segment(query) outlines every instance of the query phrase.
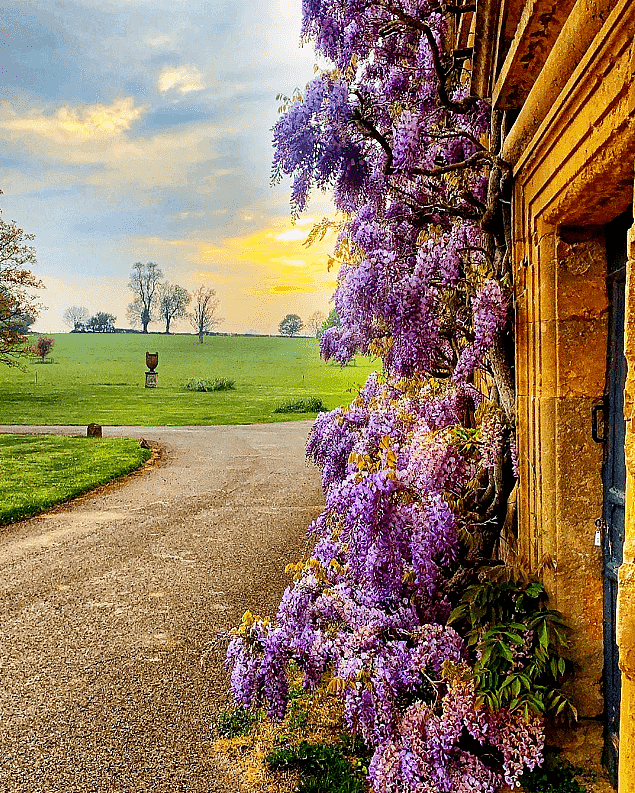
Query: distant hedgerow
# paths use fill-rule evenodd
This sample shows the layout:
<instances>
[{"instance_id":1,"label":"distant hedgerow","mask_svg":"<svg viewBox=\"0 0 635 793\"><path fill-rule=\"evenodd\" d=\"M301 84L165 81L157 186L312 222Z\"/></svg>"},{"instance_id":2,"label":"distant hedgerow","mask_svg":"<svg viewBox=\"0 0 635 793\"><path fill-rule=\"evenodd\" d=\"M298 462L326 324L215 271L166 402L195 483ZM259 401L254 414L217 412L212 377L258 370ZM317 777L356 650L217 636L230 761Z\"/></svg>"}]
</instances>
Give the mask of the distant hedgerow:
<instances>
[{"instance_id":1,"label":"distant hedgerow","mask_svg":"<svg viewBox=\"0 0 635 793\"><path fill-rule=\"evenodd\" d=\"M202 379L197 379L193 378L188 380L185 386L188 390L202 392L234 390L235 386L235 380L224 378Z\"/></svg>"},{"instance_id":2,"label":"distant hedgerow","mask_svg":"<svg viewBox=\"0 0 635 793\"><path fill-rule=\"evenodd\" d=\"M308 397L286 400L281 403L274 409L273 413L317 413L326 411L327 409L320 398L316 397Z\"/></svg>"}]
</instances>

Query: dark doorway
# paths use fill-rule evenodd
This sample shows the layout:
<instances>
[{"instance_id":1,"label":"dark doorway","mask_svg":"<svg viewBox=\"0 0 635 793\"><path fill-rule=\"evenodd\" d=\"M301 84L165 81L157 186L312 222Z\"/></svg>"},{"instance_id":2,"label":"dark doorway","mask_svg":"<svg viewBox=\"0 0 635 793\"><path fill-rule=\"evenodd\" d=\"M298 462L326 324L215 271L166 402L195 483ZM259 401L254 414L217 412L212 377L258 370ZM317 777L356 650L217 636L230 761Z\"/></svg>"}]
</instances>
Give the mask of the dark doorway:
<instances>
[{"instance_id":1,"label":"dark doorway","mask_svg":"<svg viewBox=\"0 0 635 793\"><path fill-rule=\"evenodd\" d=\"M604 684L606 727L605 762L613 784L617 784L621 680L616 639L617 571L622 561L624 530L626 472L624 451L625 427L623 408L623 395L626 376L626 363L624 355L624 319L627 248L627 232L632 224L631 212L618 218L606 227L607 267L607 285L609 301L609 326L607 360L607 381L605 399L605 434L606 440L603 473L604 497L603 567L604 583Z\"/></svg>"}]
</instances>

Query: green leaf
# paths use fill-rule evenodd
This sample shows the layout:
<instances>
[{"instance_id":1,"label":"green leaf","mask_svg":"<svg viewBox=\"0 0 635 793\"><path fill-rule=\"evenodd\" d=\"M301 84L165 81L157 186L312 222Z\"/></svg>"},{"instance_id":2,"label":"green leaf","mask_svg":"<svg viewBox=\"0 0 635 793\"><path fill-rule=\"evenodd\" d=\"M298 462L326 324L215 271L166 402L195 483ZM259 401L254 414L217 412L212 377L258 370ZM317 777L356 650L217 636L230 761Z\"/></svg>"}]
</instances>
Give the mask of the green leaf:
<instances>
[{"instance_id":1,"label":"green leaf","mask_svg":"<svg viewBox=\"0 0 635 793\"><path fill-rule=\"evenodd\" d=\"M512 662L513 660L513 654L510 648L500 640L497 644L500 649L501 653L507 661Z\"/></svg>"},{"instance_id":2,"label":"green leaf","mask_svg":"<svg viewBox=\"0 0 635 793\"><path fill-rule=\"evenodd\" d=\"M529 694L527 697L531 704L533 704L538 713L544 714L545 710L545 706L544 702L542 698L534 694Z\"/></svg>"},{"instance_id":3,"label":"green leaf","mask_svg":"<svg viewBox=\"0 0 635 793\"><path fill-rule=\"evenodd\" d=\"M527 625L517 622L511 622L513 623L509 623L506 627L511 630L525 632L527 631Z\"/></svg>"},{"instance_id":4,"label":"green leaf","mask_svg":"<svg viewBox=\"0 0 635 793\"><path fill-rule=\"evenodd\" d=\"M459 620L463 618L467 611L467 604L458 604L452 611L447 621L447 624L450 624Z\"/></svg>"},{"instance_id":5,"label":"green leaf","mask_svg":"<svg viewBox=\"0 0 635 793\"><path fill-rule=\"evenodd\" d=\"M546 622L543 621L539 630L539 642L542 648L547 649L548 645L548 631Z\"/></svg>"}]
</instances>

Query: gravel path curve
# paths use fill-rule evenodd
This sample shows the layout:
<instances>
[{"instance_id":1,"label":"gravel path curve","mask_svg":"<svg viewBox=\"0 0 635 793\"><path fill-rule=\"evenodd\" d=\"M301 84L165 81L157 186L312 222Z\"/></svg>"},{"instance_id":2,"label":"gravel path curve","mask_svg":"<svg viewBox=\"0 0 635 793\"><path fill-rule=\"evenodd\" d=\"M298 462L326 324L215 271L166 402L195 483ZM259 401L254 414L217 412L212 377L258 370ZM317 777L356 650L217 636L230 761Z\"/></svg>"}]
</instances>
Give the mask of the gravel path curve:
<instances>
[{"instance_id":1,"label":"gravel path curve","mask_svg":"<svg viewBox=\"0 0 635 793\"><path fill-rule=\"evenodd\" d=\"M305 529L322 507L318 472L303 461L310 421L262 425L223 427L104 427L104 436L144 437L160 450L156 460L141 472L31 519L0 529L0 713L0 791L26 793L234 793L231 786L209 757L210 723L226 702L227 677L223 669L224 646L215 637L238 622L246 608L271 614L287 581L283 565L306 550ZM23 431L77 434L81 427L3 428L0 432Z\"/></svg>"}]
</instances>

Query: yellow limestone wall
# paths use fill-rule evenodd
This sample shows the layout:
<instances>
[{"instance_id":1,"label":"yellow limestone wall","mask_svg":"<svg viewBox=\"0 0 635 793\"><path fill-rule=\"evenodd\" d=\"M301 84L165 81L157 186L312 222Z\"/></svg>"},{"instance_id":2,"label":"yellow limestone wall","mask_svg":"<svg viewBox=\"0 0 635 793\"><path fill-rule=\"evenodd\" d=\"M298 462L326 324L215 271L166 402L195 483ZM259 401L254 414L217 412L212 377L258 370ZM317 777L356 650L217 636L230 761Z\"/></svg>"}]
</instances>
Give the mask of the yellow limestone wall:
<instances>
[{"instance_id":1,"label":"yellow limestone wall","mask_svg":"<svg viewBox=\"0 0 635 793\"><path fill-rule=\"evenodd\" d=\"M592 441L590 429L591 407L603 393L605 381L607 326L606 263L603 234L569 234L565 241L553 227L540 224L535 246L526 245L529 257L522 256L516 279L517 321L518 437L521 468L519 551L537 573L544 567L543 575L555 607L563 612L572 628L576 660L580 668L575 683L575 694L581 716L595 717L603 713L601 686L603 659L602 565L601 550L594 545L595 520L602 515L602 448Z\"/></svg>"},{"instance_id":2,"label":"yellow limestone wall","mask_svg":"<svg viewBox=\"0 0 635 793\"><path fill-rule=\"evenodd\" d=\"M544 573L555 607L563 611L573 628L574 655L580 667L575 693L582 717L596 717L602 714L602 562L600 550L594 546L594 521L602 515L602 447L591 440L591 407L605 389L607 330L606 259L603 227L627 209L633 200L635 147L635 4L632 0L577 0L507 140L502 154L514 167L513 223L517 332L518 431L521 484L519 499L519 550L537 572L550 558L556 567ZM620 580L618 612L618 640L623 680L619 793L635 793L635 427L631 419L635 416L635 236L631 243L627 285L626 352L628 367L626 394L627 442L626 545Z\"/></svg>"}]
</instances>

